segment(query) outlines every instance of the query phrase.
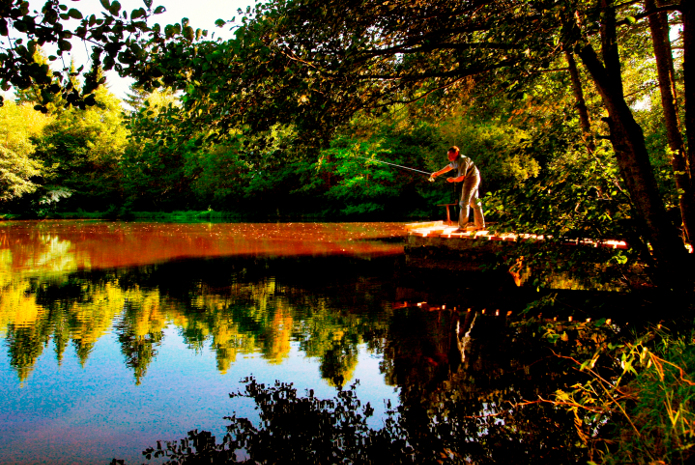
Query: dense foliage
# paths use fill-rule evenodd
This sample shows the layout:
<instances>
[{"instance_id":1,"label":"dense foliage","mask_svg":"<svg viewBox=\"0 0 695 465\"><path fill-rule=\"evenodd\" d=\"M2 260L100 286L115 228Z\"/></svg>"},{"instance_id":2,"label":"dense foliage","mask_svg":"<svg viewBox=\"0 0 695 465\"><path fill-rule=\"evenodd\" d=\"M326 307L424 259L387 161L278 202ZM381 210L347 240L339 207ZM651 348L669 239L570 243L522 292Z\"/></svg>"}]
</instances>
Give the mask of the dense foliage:
<instances>
[{"instance_id":1,"label":"dense foliage","mask_svg":"<svg viewBox=\"0 0 695 465\"><path fill-rule=\"evenodd\" d=\"M33 147L31 143L31 137L41 134L42 129L51 120L26 107L8 104L0 114L0 199L7 201L35 191L38 186L31 180L42 172L43 167L41 163L33 157Z\"/></svg>"},{"instance_id":2,"label":"dense foliage","mask_svg":"<svg viewBox=\"0 0 695 465\"><path fill-rule=\"evenodd\" d=\"M46 1L39 11L30 9L30 3L25 0L7 0L0 7L0 37L4 38L0 51L0 83L2 90L37 88L36 109L46 113L56 100L82 108L95 104L94 90L104 82L101 75L86 73L85 86L75 86L74 71L69 64L58 70L51 70L49 62L54 62L68 55L73 46L70 39L78 39L91 47L93 64L102 64L105 70L115 69L124 75L144 57L144 51L138 43L140 39L157 42L164 39L159 26L149 27L147 21L152 15L164 12L162 5L152 9L152 0L143 1L145 8L138 8L129 12L123 9L118 1L101 0L103 11L100 16L93 14L87 17L77 7L71 7L55 1ZM56 53L46 59L37 59L36 52L48 44L56 46ZM184 30L184 34L192 37L193 31ZM0 107L4 102L4 97L0 95Z\"/></svg>"}]
</instances>

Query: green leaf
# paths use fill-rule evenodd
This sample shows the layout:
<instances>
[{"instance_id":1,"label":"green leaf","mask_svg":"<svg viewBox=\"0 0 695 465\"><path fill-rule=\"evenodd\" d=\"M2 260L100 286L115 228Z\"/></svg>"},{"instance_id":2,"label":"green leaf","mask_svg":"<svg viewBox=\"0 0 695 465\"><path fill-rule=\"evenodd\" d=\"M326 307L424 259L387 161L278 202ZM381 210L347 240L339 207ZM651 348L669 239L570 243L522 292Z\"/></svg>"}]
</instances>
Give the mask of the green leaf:
<instances>
[{"instance_id":1,"label":"green leaf","mask_svg":"<svg viewBox=\"0 0 695 465\"><path fill-rule=\"evenodd\" d=\"M118 15L121 9L121 5L118 1L114 1L109 9L110 13L115 16Z\"/></svg>"},{"instance_id":2,"label":"green leaf","mask_svg":"<svg viewBox=\"0 0 695 465\"><path fill-rule=\"evenodd\" d=\"M80 20L83 19L83 15L82 14L79 10L72 8L68 11L68 15L72 18Z\"/></svg>"},{"instance_id":3,"label":"green leaf","mask_svg":"<svg viewBox=\"0 0 695 465\"><path fill-rule=\"evenodd\" d=\"M154 10L154 14L161 14L165 12L166 10L167 9L163 6L159 6Z\"/></svg>"}]
</instances>

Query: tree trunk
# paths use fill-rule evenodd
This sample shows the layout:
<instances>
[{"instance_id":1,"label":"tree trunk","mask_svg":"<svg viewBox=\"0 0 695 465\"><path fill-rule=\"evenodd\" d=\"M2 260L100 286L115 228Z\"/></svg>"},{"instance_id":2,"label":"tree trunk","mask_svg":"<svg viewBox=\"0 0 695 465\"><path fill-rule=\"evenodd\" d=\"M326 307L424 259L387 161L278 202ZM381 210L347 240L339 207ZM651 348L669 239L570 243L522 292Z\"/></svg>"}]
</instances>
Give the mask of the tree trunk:
<instances>
[{"instance_id":1,"label":"tree trunk","mask_svg":"<svg viewBox=\"0 0 695 465\"><path fill-rule=\"evenodd\" d=\"M681 0L680 8L683 19L683 64L685 96L685 123L687 142L687 162L691 177L691 181L695 182L695 145L695 83L695 59L692 54L695 49L695 8L692 0Z\"/></svg>"},{"instance_id":2,"label":"tree trunk","mask_svg":"<svg viewBox=\"0 0 695 465\"><path fill-rule=\"evenodd\" d=\"M668 142L671 155L671 161L679 194L679 206L686 240L691 241L693 232L695 232L695 215L692 186L692 178L687 165L685 149L678 122L675 86L675 74L670 43L667 13L663 11L649 15L649 22L656 61L662 105L666 124ZM656 0L645 0L646 11L653 11L657 8Z\"/></svg>"},{"instance_id":3,"label":"tree trunk","mask_svg":"<svg viewBox=\"0 0 695 465\"><path fill-rule=\"evenodd\" d=\"M589 115L585 100L577 66L572 52L568 50L565 50L565 55L570 74L573 92L576 102L576 107L579 114L581 127L584 141L590 154L594 152L595 146L591 131Z\"/></svg>"},{"instance_id":4,"label":"tree trunk","mask_svg":"<svg viewBox=\"0 0 695 465\"><path fill-rule=\"evenodd\" d=\"M663 288L680 289L690 285L682 274L685 268L686 252L674 226L669 222L664 204L658 192L656 181L650 163L642 129L636 121L624 97L616 37L615 10L608 0L600 0L600 5L603 11L601 26L601 35L604 64L599 58L589 42L585 40L578 48L577 53L594 81L610 117L606 118L610 129L610 139L613 146L621 175L626 185L638 217L638 226L641 230L641 235L650 243L655 264L654 276L656 283Z\"/></svg>"}]
</instances>

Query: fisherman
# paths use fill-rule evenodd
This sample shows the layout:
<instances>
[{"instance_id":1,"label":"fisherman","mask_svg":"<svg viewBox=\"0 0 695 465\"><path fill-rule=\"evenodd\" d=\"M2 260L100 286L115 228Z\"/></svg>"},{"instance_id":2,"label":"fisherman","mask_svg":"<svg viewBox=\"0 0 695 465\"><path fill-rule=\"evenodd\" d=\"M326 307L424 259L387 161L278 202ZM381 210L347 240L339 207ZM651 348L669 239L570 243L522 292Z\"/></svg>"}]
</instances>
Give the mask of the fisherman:
<instances>
[{"instance_id":1,"label":"fisherman","mask_svg":"<svg viewBox=\"0 0 695 465\"><path fill-rule=\"evenodd\" d=\"M459 203L459 217L458 221L459 229L455 232L464 232L467 230L480 230L484 229L484 217L479 196L480 174L478 169L470 158L460 154L460 150L457 146L453 146L447 151L447 156L450 163L440 170L432 173L430 177L431 180L442 174L446 173L457 168L457 177L446 178L448 182L453 183L463 182L463 186L461 196ZM469 215L469 207L472 207L474 211L474 226L468 225Z\"/></svg>"}]
</instances>

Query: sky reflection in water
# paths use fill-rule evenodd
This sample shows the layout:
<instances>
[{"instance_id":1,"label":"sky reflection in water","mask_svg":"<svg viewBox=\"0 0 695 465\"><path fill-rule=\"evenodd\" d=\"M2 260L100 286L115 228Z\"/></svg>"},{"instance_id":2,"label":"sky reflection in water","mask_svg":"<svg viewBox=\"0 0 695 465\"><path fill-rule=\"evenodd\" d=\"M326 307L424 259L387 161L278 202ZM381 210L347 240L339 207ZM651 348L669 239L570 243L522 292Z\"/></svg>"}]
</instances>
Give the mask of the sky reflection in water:
<instances>
[{"instance_id":1,"label":"sky reflection in water","mask_svg":"<svg viewBox=\"0 0 695 465\"><path fill-rule=\"evenodd\" d=\"M194 427L222 434L222 417L233 412L252 417L252 405L226 395L238 389L240 379L252 374L261 382L271 383L276 379L292 382L301 390L313 388L319 396L332 397L337 386L361 380L359 395L379 409L383 398L396 399L395 389L384 381L382 354L394 292L388 283L394 258L403 252L402 243L393 239L403 234L402 224L329 224L181 224L59 221L0 223L0 336L3 350L0 356L0 463L81 463L108 462L112 457L125 458L131 463L141 460L140 451L159 440L179 438Z\"/></svg>"}]
</instances>

